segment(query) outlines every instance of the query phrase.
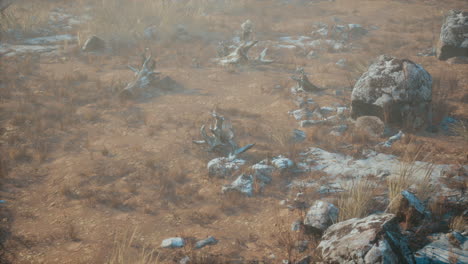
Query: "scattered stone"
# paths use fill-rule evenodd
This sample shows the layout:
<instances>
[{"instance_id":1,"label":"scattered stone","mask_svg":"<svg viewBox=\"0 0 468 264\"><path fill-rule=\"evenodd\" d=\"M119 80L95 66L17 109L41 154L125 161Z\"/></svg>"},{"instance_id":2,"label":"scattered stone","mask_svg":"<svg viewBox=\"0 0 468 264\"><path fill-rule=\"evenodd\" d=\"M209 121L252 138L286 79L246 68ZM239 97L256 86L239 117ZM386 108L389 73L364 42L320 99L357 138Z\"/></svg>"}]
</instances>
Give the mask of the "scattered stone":
<instances>
[{"instance_id":1,"label":"scattered stone","mask_svg":"<svg viewBox=\"0 0 468 264\"><path fill-rule=\"evenodd\" d=\"M321 233L338 220L339 209L331 203L319 200L317 200L309 209L305 217L304 221L304 225L310 227L315 230Z\"/></svg>"},{"instance_id":2,"label":"scattered stone","mask_svg":"<svg viewBox=\"0 0 468 264\"><path fill-rule=\"evenodd\" d=\"M404 135L405 134L401 131L399 131L396 135L392 136L385 142L380 143L380 145L384 146L385 147L391 147L393 143L401 139Z\"/></svg>"},{"instance_id":3,"label":"scattered stone","mask_svg":"<svg viewBox=\"0 0 468 264\"><path fill-rule=\"evenodd\" d=\"M256 164L251 167L253 171L253 176L257 179L262 183L267 184L271 182L272 181L271 176L275 168L273 166L265 164L267 163L266 161L262 161L262 162Z\"/></svg>"},{"instance_id":4,"label":"scattered stone","mask_svg":"<svg viewBox=\"0 0 468 264\"><path fill-rule=\"evenodd\" d=\"M381 119L375 116L361 116L357 119L355 124L356 128L372 137L374 137L378 138L382 136L384 132L385 126Z\"/></svg>"},{"instance_id":5,"label":"scattered stone","mask_svg":"<svg viewBox=\"0 0 468 264\"><path fill-rule=\"evenodd\" d=\"M291 160L281 155L277 157L275 157L272 159L272 163L276 168L281 169L286 169L291 168L294 164L295 163Z\"/></svg>"},{"instance_id":6,"label":"scattered stone","mask_svg":"<svg viewBox=\"0 0 468 264\"><path fill-rule=\"evenodd\" d=\"M353 40L358 39L364 36L369 32L359 24L348 24L349 33L349 39Z\"/></svg>"},{"instance_id":7,"label":"scattered stone","mask_svg":"<svg viewBox=\"0 0 468 264\"><path fill-rule=\"evenodd\" d=\"M316 125L320 125L325 123L325 120L304 120L300 122L300 126L303 127L311 127Z\"/></svg>"},{"instance_id":8,"label":"scattered stone","mask_svg":"<svg viewBox=\"0 0 468 264\"><path fill-rule=\"evenodd\" d=\"M300 220L298 220L294 221L291 225L291 231L300 231L301 229L302 224Z\"/></svg>"},{"instance_id":9,"label":"scattered stone","mask_svg":"<svg viewBox=\"0 0 468 264\"><path fill-rule=\"evenodd\" d=\"M195 247L197 249L199 249L209 245L214 245L218 243L218 239L217 241L213 236L211 236L207 238L196 242Z\"/></svg>"},{"instance_id":10,"label":"scattered stone","mask_svg":"<svg viewBox=\"0 0 468 264\"><path fill-rule=\"evenodd\" d=\"M222 187L222 192L225 193L231 191L237 191L241 193L245 194L249 197L253 195L253 183L254 179L252 175L242 174L235 180L235 181L230 184L226 185Z\"/></svg>"},{"instance_id":11,"label":"scattered stone","mask_svg":"<svg viewBox=\"0 0 468 264\"><path fill-rule=\"evenodd\" d=\"M224 157L219 157L221 158L216 158L208 162L208 168L209 176L213 177L224 178L229 177L234 173L239 170L242 166L246 164L246 161L241 159L232 159Z\"/></svg>"},{"instance_id":12,"label":"scattered stone","mask_svg":"<svg viewBox=\"0 0 468 264\"><path fill-rule=\"evenodd\" d=\"M341 59L337 61L339 62L336 62L336 65L342 68L345 68L346 66L346 59L342 59L344 58Z\"/></svg>"},{"instance_id":13,"label":"scattered stone","mask_svg":"<svg viewBox=\"0 0 468 264\"><path fill-rule=\"evenodd\" d=\"M417 56L428 57L436 56L436 49L434 48L429 48L423 51L418 53Z\"/></svg>"},{"instance_id":14,"label":"scattered stone","mask_svg":"<svg viewBox=\"0 0 468 264\"><path fill-rule=\"evenodd\" d=\"M331 226L326 230L318 247L322 253L323 261L327 263L415 263L414 258L405 239L401 234L394 214L376 214L361 219L355 218L340 222Z\"/></svg>"},{"instance_id":15,"label":"scattered stone","mask_svg":"<svg viewBox=\"0 0 468 264\"><path fill-rule=\"evenodd\" d=\"M179 264L189 264L190 262L191 261L189 256L186 256L182 258L179 262Z\"/></svg>"},{"instance_id":16,"label":"scattered stone","mask_svg":"<svg viewBox=\"0 0 468 264\"><path fill-rule=\"evenodd\" d=\"M416 264L439 264L458 263L456 264L468 263L468 239L464 236L458 233L454 232L447 234L437 234L433 235L433 241L429 244L415 253Z\"/></svg>"},{"instance_id":17,"label":"scattered stone","mask_svg":"<svg viewBox=\"0 0 468 264\"><path fill-rule=\"evenodd\" d=\"M355 85L352 93L351 104L352 105L351 114L352 118L356 118L360 116L376 116L385 121L391 124L395 124L399 126L406 126L411 125L413 129L417 129L422 128L424 124L430 124L431 120L432 78L430 74L421 66L411 61L404 59L399 59L383 55L382 54L375 63L370 66L367 72L362 75Z\"/></svg>"},{"instance_id":18,"label":"scattered stone","mask_svg":"<svg viewBox=\"0 0 468 264\"><path fill-rule=\"evenodd\" d=\"M31 45L47 45L61 43L68 42L72 42L76 41L76 37L68 34L64 34L62 35L48 36L44 37L40 37L28 39L24 41L24 44Z\"/></svg>"},{"instance_id":19,"label":"scattered stone","mask_svg":"<svg viewBox=\"0 0 468 264\"><path fill-rule=\"evenodd\" d=\"M316 51L312 50L306 55L306 58L311 59L319 58L318 57L318 53Z\"/></svg>"},{"instance_id":20,"label":"scattered stone","mask_svg":"<svg viewBox=\"0 0 468 264\"><path fill-rule=\"evenodd\" d=\"M293 110L295 111L290 111L289 114L293 116L297 121L305 119L308 119L312 117L313 112L311 111L307 108L301 108L303 109Z\"/></svg>"},{"instance_id":21,"label":"scattered stone","mask_svg":"<svg viewBox=\"0 0 468 264\"><path fill-rule=\"evenodd\" d=\"M441 60L446 60L452 57L463 56L468 56L468 12L457 10L450 10L446 16L443 24L441 28L441 32L437 50L437 57Z\"/></svg>"},{"instance_id":22,"label":"scattered stone","mask_svg":"<svg viewBox=\"0 0 468 264\"><path fill-rule=\"evenodd\" d=\"M304 131L296 129L293 130L293 135L292 137L293 141L299 143L305 141L306 137L306 133Z\"/></svg>"},{"instance_id":23,"label":"scattered stone","mask_svg":"<svg viewBox=\"0 0 468 264\"><path fill-rule=\"evenodd\" d=\"M91 37L87 39L82 48L83 51L88 52L92 52L101 51L105 49L106 45L105 41L100 38L96 36L91 36Z\"/></svg>"},{"instance_id":24,"label":"scattered stone","mask_svg":"<svg viewBox=\"0 0 468 264\"><path fill-rule=\"evenodd\" d=\"M295 245L296 250L301 253L307 250L309 245L309 241L305 240L300 240L302 241L297 241ZM297 263L296 261L295 263Z\"/></svg>"},{"instance_id":25,"label":"scattered stone","mask_svg":"<svg viewBox=\"0 0 468 264\"><path fill-rule=\"evenodd\" d=\"M178 237L174 237L172 238L164 239L161 244L161 247L164 248L180 248L184 246L185 244L185 242L183 238Z\"/></svg>"},{"instance_id":26,"label":"scattered stone","mask_svg":"<svg viewBox=\"0 0 468 264\"><path fill-rule=\"evenodd\" d=\"M146 39L151 40L155 40L157 37L158 31L158 27L156 25L152 25L146 28L145 27L143 34Z\"/></svg>"},{"instance_id":27,"label":"scattered stone","mask_svg":"<svg viewBox=\"0 0 468 264\"><path fill-rule=\"evenodd\" d=\"M331 131L330 134L334 136L342 136L343 133L347 131L348 127L346 124L342 124L340 125L334 126Z\"/></svg>"}]
</instances>

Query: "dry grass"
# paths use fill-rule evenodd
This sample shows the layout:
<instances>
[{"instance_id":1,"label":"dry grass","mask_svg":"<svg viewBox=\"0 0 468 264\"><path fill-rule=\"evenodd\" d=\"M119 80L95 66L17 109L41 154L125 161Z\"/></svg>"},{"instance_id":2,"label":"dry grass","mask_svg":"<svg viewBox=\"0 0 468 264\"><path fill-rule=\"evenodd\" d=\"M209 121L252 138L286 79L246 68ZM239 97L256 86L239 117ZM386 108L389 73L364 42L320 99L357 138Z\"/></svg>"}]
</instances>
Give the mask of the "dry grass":
<instances>
[{"instance_id":1,"label":"dry grass","mask_svg":"<svg viewBox=\"0 0 468 264\"><path fill-rule=\"evenodd\" d=\"M128 229L119 232L115 234L113 248L110 256L106 263L107 264L126 264L130 263L141 264L155 264L159 263L157 254L154 249L151 250L143 246L139 252L133 246L137 232L136 227L132 232Z\"/></svg>"},{"instance_id":2,"label":"dry grass","mask_svg":"<svg viewBox=\"0 0 468 264\"><path fill-rule=\"evenodd\" d=\"M374 193L375 186L368 180L364 179L360 179L349 186L345 192L340 195L337 205L340 210L339 215L339 221L344 221L348 219L355 218L360 218L366 216L370 211L369 207L371 203Z\"/></svg>"},{"instance_id":3,"label":"dry grass","mask_svg":"<svg viewBox=\"0 0 468 264\"><path fill-rule=\"evenodd\" d=\"M463 232L468 229L468 218L462 215L458 216L456 216L451 219L450 225L450 229L454 231Z\"/></svg>"},{"instance_id":4,"label":"dry grass","mask_svg":"<svg viewBox=\"0 0 468 264\"><path fill-rule=\"evenodd\" d=\"M431 179L434 167L434 165L430 163L418 166L415 162L421 159L426 160L430 154L424 156L423 151L424 145L418 145L414 151L414 152L409 149L404 155L402 160L400 163L400 169L398 174L392 177L387 180L389 202L388 210L395 212L399 206L398 202L402 191L407 190L413 186L417 197L424 202L431 198L436 191L436 187L432 184ZM417 173L423 173L422 177L416 177Z\"/></svg>"},{"instance_id":5,"label":"dry grass","mask_svg":"<svg viewBox=\"0 0 468 264\"><path fill-rule=\"evenodd\" d=\"M48 1L36 0L38 1L17 1L5 10L0 13L0 36L6 36L8 37L13 34L19 34L23 36L31 36L38 35L40 32L49 21L49 12L52 7Z\"/></svg>"},{"instance_id":6,"label":"dry grass","mask_svg":"<svg viewBox=\"0 0 468 264\"><path fill-rule=\"evenodd\" d=\"M467 122L461 121L457 121L456 123L452 124L451 124L449 128L451 132L458 136L462 137L463 140L468 141L468 126Z\"/></svg>"}]
</instances>

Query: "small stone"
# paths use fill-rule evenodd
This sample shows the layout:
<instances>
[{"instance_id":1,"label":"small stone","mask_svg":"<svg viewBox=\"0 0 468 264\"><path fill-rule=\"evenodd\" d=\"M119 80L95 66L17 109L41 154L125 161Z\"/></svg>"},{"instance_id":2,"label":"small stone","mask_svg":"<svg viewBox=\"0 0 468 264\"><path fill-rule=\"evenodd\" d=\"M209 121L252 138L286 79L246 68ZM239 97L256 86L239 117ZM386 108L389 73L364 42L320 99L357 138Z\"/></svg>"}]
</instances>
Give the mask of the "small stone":
<instances>
[{"instance_id":1,"label":"small stone","mask_svg":"<svg viewBox=\"0 0 468 264\"><path fill-rule=\"evenodd\" d=\"M161 246L163 248L180 248L184 246L185 244L185 242L183 238L177 237L172 237L174 238L169 238L162 241Z\"/></svg>"},{"instance_id":2,"label":"small stone","mask_svg":"<svg viewBox=\"0 0 468 264\"><path fill-rule=\"evenodd\" d=\"M106 46L105 41L96 36L92 36L86 41L82 48L82 50L87 52L100 51L104 50Z\"/></svg>"},{"instance_id":3,"label":"small stone","mask_svg":"<svg viewBox=\"0 0 468 264\"><path fill-rule=\"evenodd\" d=\"M218 240L217 240L212 236L209 237L203 240L196 242L195 247L197 249L199 249L209 245L214 245L218 243Z\"/></svg>"}]
</instances>

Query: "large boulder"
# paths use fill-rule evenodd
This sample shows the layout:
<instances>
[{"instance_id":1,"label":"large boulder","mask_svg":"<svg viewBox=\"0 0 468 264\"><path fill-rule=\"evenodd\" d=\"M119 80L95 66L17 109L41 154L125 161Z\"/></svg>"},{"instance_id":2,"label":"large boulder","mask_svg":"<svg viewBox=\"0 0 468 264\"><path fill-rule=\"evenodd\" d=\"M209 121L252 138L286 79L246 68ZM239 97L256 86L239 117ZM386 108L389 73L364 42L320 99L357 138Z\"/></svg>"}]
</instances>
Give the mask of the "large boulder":
<instances>
[{"instance_id":1,"label":"large boulder","mask_svg":"<svg viewBox=\"0 0 468 264\"><path fill-rule=\"evenodd\" d=\"M361 116L376 116L388 123L403 127L415 129L421 128L426 124L430 124L431 118L432 78L430 74L421 66L409 60L382 55L377 61L370 66L367 72L362 75L355 85L352 92L351 101L352 108L351 113L352 118L357 118Z\"/></svg>"},{"instance_id":2,"label":"large boulder","mask_svg":"<svg viewBox=\"0 0 468 264\"><path fill-rule=\"evenodd\" d=\"M437 57L441 60L446 60L453 57L462 56L468 56L468 12L464 12L459 10L451 10L447 15L442 26L441 31L440 37L437 49Z\"/></svg>"},{"instance_id":3,"label":"large boulder","mask_svg":"<svg viewBox=\"0 0 468 264\"><path fill-rule=\"evenodd\" d=\"M397 219L394 214L375 214L361 219L355 218L332 225L326 230L318 247L322 253L323 261L326 263L386 263L415 263L412 255L405 238L401 235Z\"/></svg>"}]
</instances>

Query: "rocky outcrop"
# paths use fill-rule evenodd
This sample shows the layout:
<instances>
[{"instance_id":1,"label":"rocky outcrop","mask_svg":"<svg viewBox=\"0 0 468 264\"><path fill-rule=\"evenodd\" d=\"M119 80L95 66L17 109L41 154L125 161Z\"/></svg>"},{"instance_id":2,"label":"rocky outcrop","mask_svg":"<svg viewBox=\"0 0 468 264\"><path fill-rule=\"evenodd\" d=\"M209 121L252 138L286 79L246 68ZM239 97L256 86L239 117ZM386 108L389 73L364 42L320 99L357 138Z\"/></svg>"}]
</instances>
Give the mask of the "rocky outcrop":
<instances>
[{"instance_id":1,"label":"rocky outcrop","mask_svg":"<svg viewBox=\"0 0 468 264\"><path fill-rule=\"evenodd\" d=\"M355 85L352 94L351 101L352 109L351 114L352 118L357 118L361 116L376 116L388 123L403 127L417 129L421 128L426 124L430 124L431 119L432 79L431 75L421 66L409 60L382 55L378 59L375 63L370 66L367 72L362 75Z\"/></svg>"},{"instance_id":2,"label":"rocky outcrop","mask_svg":"<svg viewBox=\"0 0 468 264\"><path fill-rule=\"evenodd\" d=\"M451 10L447 15L442 26L441 30L440 37L437 49L437 57L441 60L446 60L453 57L464 56L468 56L468 12L464 12L459 10Z\"/></svg>"},{"instance_id":3,"label":"rocky outcrop","mask_svg":"<svg viewBox=\"0 0 468 264\"><path fill-rule=\"evenodd\" d=\"M401 235L396 217L392 214L376 214L361 219L355 218L332 225L326 230L318 247L322 253L323 261L327 263L415 263L412 255L405 238Z\"/></svg>"},{"instance_id":4,"label":"rocky outcrop","mask_svg":"<svg viewBox=\"0 0 468 264\"><path fill-rule=\"evenodd\" d=\"M432 242L421 249L415 253L416 263L419 264L444 264L455 263L457 264L468 263L468 240L465 236L457 232L453 232L448 234L436 234L431 236Z\"/></svg>"}]
</instances>

